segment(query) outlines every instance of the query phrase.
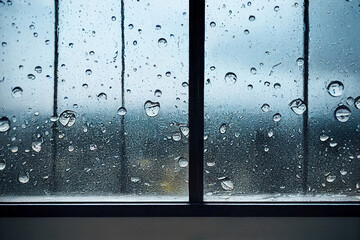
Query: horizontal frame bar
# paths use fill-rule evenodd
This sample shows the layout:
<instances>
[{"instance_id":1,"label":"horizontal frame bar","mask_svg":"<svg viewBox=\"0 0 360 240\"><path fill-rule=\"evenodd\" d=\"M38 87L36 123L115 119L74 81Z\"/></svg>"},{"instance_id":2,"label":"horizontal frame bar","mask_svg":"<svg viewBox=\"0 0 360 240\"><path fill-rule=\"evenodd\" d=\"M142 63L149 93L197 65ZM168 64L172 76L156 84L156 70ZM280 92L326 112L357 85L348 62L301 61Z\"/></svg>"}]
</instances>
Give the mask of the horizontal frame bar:
<instances>
[{"instance_id":1,"label":"horizontal frame bar","mask_svg":"<svg viewBox=\"0 0 360 240\"><path fill-rule=\"evenodd\" d=\"M356 202L337 203L327 202L319 203L206 203L200 204L192 203L50 203L0 203L0 217L360 217L360 203Z\"/></svg>"}]
</instances>

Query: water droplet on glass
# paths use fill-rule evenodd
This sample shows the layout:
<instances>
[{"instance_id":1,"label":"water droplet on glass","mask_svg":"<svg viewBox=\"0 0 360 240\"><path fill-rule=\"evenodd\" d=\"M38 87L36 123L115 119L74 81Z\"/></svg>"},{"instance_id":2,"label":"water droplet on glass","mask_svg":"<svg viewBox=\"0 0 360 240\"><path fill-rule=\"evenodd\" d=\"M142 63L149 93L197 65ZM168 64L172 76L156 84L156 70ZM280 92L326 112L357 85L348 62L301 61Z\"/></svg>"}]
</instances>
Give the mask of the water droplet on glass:
<instances>
[{"instance_id":1,"label":"water droplet on glass","mask_svg":"<svg viewBox=\"0 0 360 240\"><path fill-rule=\"evenodd\" d=\"M215 22L211 22L210 25L210 27L215 27L216 25L216 23Z\"/></svg>"},{"instance_id":2,"label":"water droplet on glass","mask_svg":"<svg viewBox=\"0 0 360 240\"><path fill-rule=\"evenodd\" d=\"M99 93L97 96L97 98L100 102L101 101L107 100L107 95L106 94L102 92L103 93Z\"/></svg>"},{"instance_id":3,"label":"water droplet on glass","mask_svg":"<svg viewBox=\"0 0 360 240\"><path fill-rule=\"evenodd\" d=\"M264 82L264 86L269 87L270 86L270 82L266 81Z\"/></svg>"},{"instance_id":4,"label":"water droplet on glass","mask_svg":"<svg viewBox=\"0 0 360 240\"><path fill-rule=\"evenodd\" d=\"M280 8L278 7L280 6L275 6L274 9L275 12L278 12Z\"/></svg>"},{"instance_id":5,"label":"water droplet on glass","mask_svg":"<svg viewBox=\"0 0 360 240\"><path fill-rule=\"evenodd\" d=\"M229 191L233 190L234 189L234 185L232 181L226 178L222 180L221 181L221 185L224 190Z\"/></svg>"},{"instance_id":6,"label":"water droplet on glass","mask_svg":"<svg viewBox=\"0 0 360 240\"><path fill-rule=\"evenodd\" d=\"M330 142L329 146L330 144L330 148L331 146L332 148L337 146L339 144L336 142Z\"/></svg>"},{"instance_id":7,"label":"water droplet on glass","mask_svg":"<svg viewBox=\"0 0 360 240\"><path fill-rule=\"evenodd\" d=\"M159 48L160 47L166 47L167 45L167 40L163 38L160 38L158 41Z\"/></svg>"},{"instance_id":8,"label":"water droplet on glass","mask_svg":"<svg viewBox=\"0 0 360 240\"><path fill-rule=\"evenodd\" d=\"M320 141L324 142L328 140L329 138L330 137L325 134L321 134L320 137Z\"/></svg>"},{"instance_id":9,"label":"water droplet on glass","mask_svg":"<svg viewBox=\"0 0 360 240\"><path fill-rule=\"evenodd\" d=\"M330 183L335 181L336 177L337 176L328 175L326 178L327 182L329 182Z\"/></svg>"},{"instance_id":10,"label":"water droplet on glass","mask_svg":"<svg viewBox=\"0 0 360 240\"><path fill-rule=\"evenodd\" d=\"M69 147L68 145L68 150L69 152L73 152L75 148L73 147L75 146L70 145Z\"/></svg>"},{"instance_id":11,"label":"water droplet on glass","mask_svg":"<svg viewBox=\"0 0 360 240\"><path fill-rule=\"evenodd\" d=\"M161 97L162 93L161 90L157 89L156 91L155 89L154 96L159 97Z\"/></svg>"},{"instance_id":12,"label":"water droplet on glass","mask_svg":"<svg viewBox=\"0 0 360 240\"><path fill-rule=\"evenodd\" d=\"M186 126L181 126L179 127L181 132L184 136L188 136L189 134L189 128L186 124Z\"/></svg>"},{"instance_id":13,"label":"water droplet on glass","mask_svg":"<svg viewBox=\"0 0 360 240\"><path fill-rule=\"evenodd\" d=\"M158 114L160 110L160 103L158 102L153 102L149 100L145 102L144 107L146 115L150 117L156 117Z\"/></svg>"},{"instance_id":14,"label":"water droplet on glass","mask_svg":"<svg viewBox=\"0 0 360 240\"><path fill-rule=\"evenodd\" d=\"M257 73L257 69L253 67L250 69L250 72L255 75Z\"/></svg>"},{"instance_id":15,"label":"water droplet on glass","mask_svg":"<svg viewBox=\"0 0 360 240\"><path fill-rule=\"evenodd\" d=\"M29 27L30 30L34 30L35 28L35 27L32 23Z\"/></svg>"},{"instance_id":16,"label":"water droplet on glass","mask_svg":"<svg viewBox=\"0 0 360 240\"><path fill-rule=\"evenodd\" d=\"M127 114L127 111L125 107L120 107L117 111L118 115L123 116Z\"/></svg>"},{"instance_id":17,"label":"water droplet on glass","mask_svg":"<svg viewBox=\"0 0 360 240\"><path fill-rule=\"evenodd\" d=\"M280 89L281 88L281 84L279 83L275 83L274 85L274 89Z\"/></svg>"},{"instance_id":18,"label":"water droplet on glass","mask_svg":"<svg viewBox=\"0 0 360 240\"><path fill-rule=\"evenodd\" d=\"M34 37L38 37L38 33L36 32L34 32L33 35Z\"/></svg>"},{"instance_id":19,"label":"water droplet on glass","mask_svg":"<svg viewBox=\"0 0 360 240\"><path fill-rule=\"evenodd\" d=\"M12 97L15 98L21 98L23 93L23 92L22 88L18 87L16 87L12 89Z\"/></svg>"},{"instance_id":20,"label":"water droplet on glass","mask_svg":"<svg viewBox=\"0 0 360 240\"><path fill-rule=\"evenodd\" d=\"M160 30L161 29L161 25L156 25L155 28L156 30Z\"/></svg>"},{"instance_id":21,"label":"water droplet on glass","mask_svg":"<svg viewBox=\"0 0 360 240\"><path fill-rule=\"evenodd\" d=\"M90 150L93 151L97 149L97 145L95 144L90 144Z\"/></svg>"},{"instance_id":22,"label":"water droplet on glass","mask_svg":"<svg viewBox=\"0 0 360 240\"><path fill-rule=\"evenodd\" d=\"M137 45L137 41L135 41L137 40L133 41L133 45L136 46Z\"/></svg>"},{"instance_id":23,"label":"water droplet on glass","mask_svg":"<svg viewBox=\"0 0 360 240\"><path fill-rule=\"evenodd\" d=\"M0 120L0 132L6 132L10 127L10 122L8 118L6 117L2 117Z\"/></svg>"},{"instance_id":24,"label":"water droplet on glass","mask_svg":"<svg viewBox=\"0 0 360 240\"><path fill-rule=\"evenodd\" d=\"M339 106L335 111L335 117L338 121L343 122L347 122L349 119L351 115L351 112L349 108L345 106Z\"/></svg>"},{"instance_id":25,"label":"water droplet on glass","mask_svg":"<svg viewBox=\"0 0 360 240\"><path fill-rule=\"evenodd\" d=\"M292 111L298 115L299 115L303 114L306 110L307 109L306 104L302 101L304 100L298 99L296 99L292 101L289 105Z\"/></svg>"},{"instance_id":26,"label":"water droplet on glass","mask_svg":"<svg viewBox=\"0 0 360 240\"><path fill-rule=\"evenodd\" d=\"M130 30L134 28L133 24L129 24L128 27Z\"/></svg>"},{"instance_id":27,"label":"water droplet on glass","mask_svg":"<svg viewBox=\"0 0 360 240\"><path fill-rule=\"evenodd\" d=\"M41 150L41 145L42 143L38 141L34 142L33 141L31 146L32 148L35 152L40 152Z\"/></svg>"},{"instance_id":28,"label":"water droplet on glass","mask_svg":"<svg viewBox=\"0 0 360 240\"><path fill-rule=\"evenodd\" d=\"M358 109L360 109L360 96L358 97L354 100L354 106Z\"/></svg>"},{"instance_id":29,"label":"water droplet on glass","mask_svg":"<svg viewBox=\"0 0 360 240\"><path fill-rule=\"evenodd\" d=\"M268 135L268 137L271 137L269 138L273 137L274 133L273 130L269 130Z\"/></svg>"},{"instance_id":30,"label":"water droplet on glass","mask_svg":"<svg viewBox=\"0 0 360 240\"><path fill-rule=\"evenodd\" d=\"M224 123L220 126L219 131L221 134L225 134L226 132L226 127L227 129L226 123Z\"/></svg>"},{"instance_id":31,"label":"water droplet on glass","mask_svg":"<svg viewBox=\"0 0 360 240\"><path fill-rule=\"evenodd\" d=\"M264 151L266 152L270 152L268 151L270 150L268 146L265 145L264 147Z\"/></svg>"},{"instance_id":32,"label":"water droplet on glass","mask_svg":"<svg viewBox=\"0 0 360 240\"><path fill-rule=\"evenodd\" d=\"M250 17L249 15L249 21L254 21L255 20L255 16L251 15Z\"/></svg>"},{"instance_id":33,"label":"water droplet on glass","mask_svg":"<svg viewBox=\"0 0 360 240\"><path fill-rule=\"evenodd\" d=\"M236 74L232 73L233 72L228 72L225 76L225 82L230 85L234 84L235 82L236 84L237 78Z\"/></svg>"},{"instance_id":34,"label":"water droplet on glass","mask_svg":"<svg viewBox=\"0 0 360 240\"><path fill-rule=\"evenodd\" d=\"M18 175L18 180L19 182L24 184L29 182L29 174L25 172L20 172L19 177Z\"/></svg>"},{"instance_id":35,"label":"water droplet on glass","mask_svg":"<svg viewBox=\"0 0 360 240\"><path fill-rule=\"evenodd\" d=\"M131 182L135 183L140 182L140 178L138 177L131 177Z\"/></svg>"},{"instance_id":36,"label":"water droplet on glass","mask_svg":"<svg viewBox=\"0 0 360 240\"><path fill-rule=\"evenodd\" d=\"M90 69L88 69L85 71L86 75L91 75L92 74L92 70Z\"/></svg>"},{"instance_id":37,"label":"water droplet on glass","mask_svg":"<svg viewBox=\"0 0 360 240\"><path fill-rule=\"evenodd\" d=\"M36 78L33 74L29 74L27 75L28 79L33 80Z\"/></svg>"},{"instance_id":38,"label":"water droplet on glass","mask_svg":"<svg viewBox=\"0 0 360 240\"><path fill-rule=\"evenodd\" d=\"M298 58L296 62L298 66L299 67L303 66L305 62L304 58Z\"/></svg>"},{"instance_id":39,"label":"water droplet on glass","mask_svg":"<svg viewBox=\"0 0 360 240\"><path fill-rule=\"evenodd\" d=\"M252 90L253 89L253 85L249 84L247 87L248 90Z\"/></svg>"},{"instance_id":40,"label":"water droplet on glass","mask_svg":"<svg viewBox=\"0 0 360 240\"><path fill-rule=\"evenodd\" d=\"M248 35L249 34L249 30L247 29L245 29L244 32L245 35Z\"/></svg>"},{"instance_id":41,"label":"water droplet on glass","mask_svg":"<svg viewBox=\"0 0 360 240\"><path fill-rule=\"evenodd\" d=\"M7 46L7 43L6 42L2 42L2 46L5 47Z\"/></svg>"},{"instance_id":42,"label":"water droplet on glass","mask_svg":"<svg viewBox=\"0 0 360 240\"><path fill-rule=\"evenodd\" d=\"M263 104L261 108L262 111L265 112L269 112L270 108L271 107L267 104Z\"/></svg>"},{"instance_id":43,"label":"water droplet on glass","mask_svg":"<svg viewBox=\"0 0 360 240\"><path fill-rule=\"evenodd\" d=\"M171 75L171 72L169 71L164 74L168 77L172 76Z\"/></svg>"},{"instance_id":44,"label":"water droplet on glass","mask_svg":"<svg viewBox=\"0 0 360 240\"><path fill-rule=\"evenodd\" d=\"M15 153L18 152L18 147L17 146L13 146L12 148L11 146L11 152Z\"/></svg>"},{"instance_id":45,"label":"water droplet on glass","mask_svg":"<svg viewBox=\"0 0 360 240\"><path fill-rule=\"evenodd\" d=\"M112 21L116 21L116 17L114 16L112 16L111 19Z\"/></svg>"},{"instance_id":46,"label":"water droplet on glass","mask_svg":"<svg viewBox=\"0 0 360 240\"><path fill-rule=\"evenodd\" d=\"M175 132L174 134L173 132L172 139L175 141L180 141L181 139L181 133L179 132Z\"/></svg>"},{"instance_id":47,"label":"water droplet on glass","mask_svg":"<svg viewBox=\"0 0 360 240\"><path fill-rule=\"evenodd\" d=\"M352 97L348 97L346 100L346 103L350 106L354 104L354 99Z\"/></svg>"},{"instance_id":48,"label":"water droplet on glass","mask_svg":"<svg viewBox=\"0 0 360 240\"><path fill-rule=\"evenodd\" d=\"M50 44L50 40L45 40L45 44L48 45Z\"/></svg>"},{"instance_id":49,"label":"water droplet on glass","mask_svg":"<svg viewBox=\"0 0 360 240\"><path fill-rule=\"evenodd\" d=\"M341 96L343 94L344 86L341 82L337 81L334 81L330 82L330 83L327 88L328 93L332 96L335 97Z\"/></svg>"},{"instance_id":50,"label":"water droplet on glass","mask_svg":"<svg viewBox=\"0 0 360 240\"><path fill-rule=\"evenodd\" d=\"M5 169L6 165L6 163L5 159L1 159L0 162L0 171Z\"/></svg>"},{"instance_id":51,"label":"water droplet on glass","mask_svg":"<svg viewBox=\"0 0 360 240\"><path fill-rule=\"evenodd\" d=\"M279 122L281 119L281 114L280 113L276 113L275 115L274 113L273 120L275 122Z\"/></svg>"},{"instance_id":52,"label":"water droplet on glass","mask_svg":"<svg viewBox=\"0 0 360 240\"><path fill-rule=\"evenodd\" d=\"M74 112L70 110L65 110L67 111L62 112L59 118L59 121L62 125L66 127L70 127L74 125L76 121L76 119L75 112Z\"/></svg>"},{"instance_id":53,"label":"water droplet on glass","mask_svg":"<svg viewBox=\"0 0 360 240\"><path fill-rule=\"evenodd\" d=\"M183 168L187 167L188 166L188 162L186 158L181 157L178 161L179 166Z\"/></svg>"},{"instance_id":54,"label":"water droplet on glass","mask_svg":"<svg viewBox=\"0 0 360 240\"><path fill-rule=\"evenodd\" d=\"M344 169L341 169L340 172L341 175L345 176L347 173L348 172Z\"/></svg>"}]
</instances>

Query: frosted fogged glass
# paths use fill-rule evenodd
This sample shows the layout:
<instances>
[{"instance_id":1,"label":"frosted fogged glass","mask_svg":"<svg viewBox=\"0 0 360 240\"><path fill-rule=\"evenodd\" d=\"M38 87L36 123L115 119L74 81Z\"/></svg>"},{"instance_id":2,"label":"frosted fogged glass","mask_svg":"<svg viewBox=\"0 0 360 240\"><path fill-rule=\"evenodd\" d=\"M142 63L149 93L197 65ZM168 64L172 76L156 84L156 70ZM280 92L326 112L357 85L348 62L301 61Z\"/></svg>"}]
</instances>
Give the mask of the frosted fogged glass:
<instances>
[{"instance_id":1,"label":"frosted fogged glass","mask_svg":"<svg viewBox=\"0 0 360 240\"><path fill-rule=\"evenodd\" d=\"M208 0L206 7L206 24L205 55L206 61L205 78L205 125L204 176L205 200L210 201L226 200L235 201L258 201L279 200L282 196L297 194L302 191L303 145L303 51L303 1L222 1Z\"/></svg>"},{"instance_id":2,"label":"frosted fogged glass","mask_svg":"<svg viewBox=\"0 0 360 240\"><path fill-rule=\"evenodd\" d=\"M360 194L360 65L360 44L359 40L360 32L360 1L332 1L320 0L310 2L310 51L309 74L309 175L308 185L310 193L327 195L352 196L358 201Z\"/></svg>"},{"instance_id":3,"label":"frosted fogged glass","mask_svg":"<svg viewBox=\"0 0 360 240\"><path fill-rule=\"evenodd\" d=\"M6 166L0 173L3 181L1 195L6 201L23 201L23 196L27 196L26 201L148 201L187 200L188 158L187 102L188 60L188 21L186 1L165 3L159 0L150 2L124 1L123 9L120 1L71 1L59 0L58 82L54 92L53 66L54 62L54 4L46 5L39 2L32 10L27 3L1 7L2 40L9 43L4 49L1 73L6 79L1 82L2 114L12 122L12 116L18 114L16 123L22 132L17 134L18 139L12 141L15 123L11 123L11 129L0 133L2 144L1 159L6 160ZM16 99L10 94L17 85L23 88L22 98ZM29 178L25 184L18 179L18 175L23 169ZM17 31L27 35L22 37L21 51L16 41L19 37ZM30 145L39 138L41 143L41 150ZM15 16L22 28L11 25ZM43 67L41 75L33 69L38 65ZM19 146L19 152L11 153L11 146ZM30 30L29 25L38 21L39 27L35 24L35 30ZM29 127L22 129L23 121L29 121ZM28 79L29 72L36 76L34 80ZM33 37L33 32L38 32L38 38ZM9 52L20 51L14 56ZM52 115L55 106L56 117ZM25 65L20 71L19 64ZM36 139L30 140L35 133ZM27 154L25 145L30 150Z\"/></svg>"}]
</instances>

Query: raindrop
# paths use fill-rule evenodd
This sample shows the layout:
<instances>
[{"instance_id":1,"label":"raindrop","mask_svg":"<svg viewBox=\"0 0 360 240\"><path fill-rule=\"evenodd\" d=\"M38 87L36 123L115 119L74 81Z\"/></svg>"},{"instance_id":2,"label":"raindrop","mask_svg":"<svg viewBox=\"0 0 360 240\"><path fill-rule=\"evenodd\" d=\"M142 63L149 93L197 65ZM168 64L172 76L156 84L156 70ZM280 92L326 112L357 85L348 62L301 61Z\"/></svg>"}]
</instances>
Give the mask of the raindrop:
<instances>
[{"instance_id":1,"label":"raindrop","mask_svg":"<svg viewBox=\"0 0 360 240\"><path fill-rule=\"evenodd\" d=\"M153 102L149 100L145 102L144 107L146 115L150 117L156 117L158 114L160 110L160 103L158 102Z\"/></svg>"},{"instance_id":2,"label":"raindrop","mask_svg":"<svg viewBox=\"0 0 360 240\"><path fill-rule=\"evenodd\" d=\"M35 27L32 23L29 27L30 30L34 30L35 28Z\"/></svg>"},{"instance_id":3,"label":"raindrop","mask_svg":"<svg viewBox=\"0 0 360 240\"><path fill-rule=\"evenodd\" d=\"M348 172L344 169L341 169L340 172L341 175L345 176L347 173Z\"/></svg>"},{"instance_id":4,"label":"raindrop","mask_svg":"<svg viewBox=\"0 0 360 240\"><path fill-rule=\"evenodd\" d=\"M354 100L354 104L357 109L360 109L360 96L358 97Z\"/></svg>"},{"instance_id":5,"label":"raindrop","mask_svg":"<svg viewBox=\"0 0 360 240\"><path fill-rule=\"evenodd\" d=\"M75 112L74 112L70 110L65 110L67 111L62 112L59 118L59 121L62 125L66 127L70 127L74 125L76 121L76 119Z\"/></svg>"},{"instance_id":6,"label":"raindrop","mask_svg":"<svg viewBox=\"0 0 360 240\"><path fill-rule=\"evenodd\" d=\"M169 71L164 74L168 77L172 76L171 75L171 72Z\"/></svg>"},{"instance_id":7,"label":"raindrop","mask_svg":"<svg viewBox=\"0 0 360 240\"><path fill-rule=\"evenodd\" d=\"M45 44L48 45L50 44L50 40L45 40Z\"/></svg>"},{"instance_id":8,"label":"raindrop","mask_svg":"<svg viewBox=\"0 0 360 240\"><path fill-rule=\"evenodd\" d=\"M120 107L117 111L118 115L123 116L127 114L127 111L125 107Z\"/></svg>"},{"instance_id":9,"label":"raindrop","mask_svg":"<svg viewBox=\"0 0 360 240\"><path fill-rule=\"evenodd\" d=\"M137 41L135 41L137 40L133 41L133 45L136 46L137 45Z\"/></svg>"},{"instance_id":10,"label":"raindrop","mask_svg":"<svg viewBox=\"0 0 360 240\"><path fill-rule=\"evenodd\" d=\"M249 17L249 21L255 21L255 16L251 15Z\"/></svg>"},{"instance_id":11,"label":"raindrop","mask_svg":"<svg viewBox=\"0 0 360 240\"><path fill-rule=\"evenodd\" d=\"M264 86L269 87L270 86L270 82L266 81L264 82Z\"/></svg>"},{"instance_id":12,"label":"raindrop","mask_svg":"<svg viewBox=\"0 0 360 240\"><path fill-rule=\"evenodd\" d=\"M162 29L161 28L161 25L156 25L155 29L158 30Z\"/></svg>"},{"instance_id":13,"label":"raindrop","mask_svg":"<svg viewBox=\"0 0 360 240\"><path fill-rule=\"evenodd\" d=\"M271 137L269 138L273 137L274 133L273 130L269 130L268 135L268 137Z\"/></svg>"},{"instance_id":14,"label":"raindrop","mask_svg":"<svg viewBox=\"0 0 360 240\"><path fill-rule=\"evenodd\" d=\"M3 160L0 160L0 171L5 169L6 165L6 163L5 159L1 159Z\"/></svg>"},{"instance_id":15,"label":"raindrop","mask_svg":"<svg viewBox=\"0 0 360 240\"><path fill-rule=\"evenodd\" d=\"M320 141L324 142L328 140L329 139L329 135L328 137L327 135L323 133L323 134L320 135Z\"/></svg>"},{"instance_id":16,"label":"raindrop","mask_svg":"<svg viewBox=\"0 0 360 240\"><path fill-rule=\"evenodd\" d=\"M298 58L296 62L298 66L299 67L303 66L305 62L304 58Z\"/></svg>"},{"instance_id":17,"label":"raindrop","mask_svg":"<svg viewBox=\"0 0 360 240\"><path fill-rule=\"evenodd\" d=\"M97 145L95 144L90 144L90 150L93 151L97 149Z\"/></svg>"},{"instance_id":18,"label":"raindrop","mask_svg":"<svg viewBox=\"0 0 360 240\"><path fill-rule=\"evenodd\" d=\"M345 106L339 106L335 111L335 117L338 121L343 122L347 122L349 119L351 115L351 112L349 108Z\"/></svg>"},{"instance_id":19,"label":"raindrop","mask_svg":"<svg viewBox=\"0 0 360 240\"><path fill-rule=\"evenodd\" d=\"M95 53L94 51L90 51L89 53L92 57Z\"/></svg>"},{"instance_id":20,"label":"raindrop","mask_svg":"<svg viewBox=\"0 0 360 240\"><path fill-rule=\"evenodd\" d=\"M273 121L275 122L279 122L281 119L281 114L279 113L277 113L273 115Z\"/></svg>"},{"instance_id":21,"label":"raindrop","mask_svg":"<svg viewBox=\"0 0 360 240\"><path fill-rule=\"evenodd\" d=\"M348 97L346 100L346 103L350 106L354 104L354 99L352 97Z\"/></svg>"},{"instance_id":22,"label":"raindrop","mask_svg":"<svg viewBox=\"0 0 360 240\"><path fill-rule=\"evenodd\" d=\"M161 97L162 93L161 90L157 89L156 91L155 89L154 96L159 97Z\"/></svg>"},{"instance_id":23,"label":"raindrop","mask_svg":"<svg viewBox=\"0 0 360 240\"><path fill-rule=\"evenodd\" d=\"M29 174L24 172L20 172L19 177L18 175L18 180L19 182L24 184L29 182Z\"/></svg>"},{"instance_id":24,"label":"raindrop","mask_svg":"<svg viewBox=\"0 0 360 240\"><path fill-rule=\"evenodd\" d=\"M17 146L13 146L12 148L11 146L11 152L15 153L18 152L18 147Z\"/></svg>"},{"instance_id":25,"label":"raindrop","mask_svg":"<svg viewBox=\"0 0 360 240\"><path fill-rule=\"evenodd\" d=\"M33 80L36 78L33 74L29 74L27 75L28 79Z\"/></svg>"},{"instance_id":26,"label":"raindrop","mask_svg":"<svg viewBox=\"0 0 360 240\"><path fill-rule=\"evenodd\" d=\"M298 99L296 99L292 101L289 105L292 111L298 115L299 115L303 114L306 110L307 109L306 104L302 101L304 100Z\"/></svg>"},{"instance_id":27,"label":"raindrop","mask_svg":"<svg viewBox=\"0 0 360 240\"><path fill-rule=\"evenodd\" d=\"M343 94L344 86L341 82L337 81L334 81L330 82L330 83L327 88L328 93L332 96L335 97L341 96Z\"/></svg>"},{"instance_id":28,"label":"raindrop","mask_svg":"<svg viewBox=\"0 0 360 240\"><path fill-rule=\"evenodd\" d=\"M279 6L275 6L274 9L275 12L278 12L279 10Z\"/></svg>"},{"instance_id":29,"label":"raindrop","mask_svg":"<svg viewBox=\"0 0 360 240\"><path fill-rule=\"evenodd\" d=\"M180 128L180 130L184 136L188 136L189 134L189 128L186 124L186 126L182 126L178 127Z\"/></svg>"},{"instance_id":30,"label":"raindrop","mask_svg":"<svg viewBox=\"0 0 360 240\"><path fill-rule=\"evenodd\" d=\"M100 102L101 101L107 100L107 95L106 94L102 92L103 93L99 93L97 96L97 98Z\"/></svg>"},{"instance_id":31,"label":"raindrop","mask_svg":"<svg viewBox=\"0 0 360 240\"><path fill-rule=\"evenodd\" d=\"M172 139L175 141L180 141L181 139L181 133L179 132L175 132L174 134L173 132Z\"/></svg>"},{"instance_id":32,"label":"raindrop","mask_svg":"<svg viewBox=\"0 0 360 240\"><path fill-rule=\"evenodd\" d=\"M116 17L114 16L112 16L111 19L112 21L116 21Z\"/></svg>"},{"instance_id":33,"label":"raindrop","mask_svg":"<svg viewBox=\"0 0 360 240\"><path fill-rule=\"evenodd\" d=\"M5 47L7 46L7 43L6 42L2 42L2 46Z\"/></svg>"},{"instance_id":34,"label":"raindrop","mask_svg":"<svg viewBox=\"0 0 360 240\"><path fill-rule=\"evenodd\" d=\"M88 87L88 83L87 85L86 83L81 86L85 89L89 88Z\"/></svg>"},{"instance_id":35,"label":"raindrop","mask_svg":"<svg viewBox=\"0 0 360 240\"><path fill-rule=\"evenodd\" d=\"M235 84L237 80L237 78L236 74L232 73L233 72L228 72L225 76L225 82L230 85Z\"/></svg>"},{"instance_id":36,"label":"raindrop","mask_svg":"<svg viewBox=\"0 0 360 240\"><path fill-rule=\"evenodd\" d=\"M129 24L128 27L130 30L134 28L133 24Z\"/></svg>"},{"instance_id":37,"label":"raindrop","mask_svg":"<svg viewBox=\"0 0 360 240\"><path fill-rule=\"evenodd\" d=\"M222 181L221 179L221 185L224 190L229 191L233 190L234 189L234 185L232 181L226 178L225 177Z\"/></svg>"},{"instance_id":38,"label":"raindrop","mask_svg":"<svg viewBox=\"0 0 360 240\"><path fill-rule=\"evenodd\" d=\"M213 71L217 68L215 66L211 66L210 69L212 71Z\"/></svg>"},{"instance_id":39,"label":"raindrop","mask_svg":"<svg viewBox=\"0 0 360 240\"><path fill-rule=\"evenodd\" d=\"M73 152L75 148L73 147L75 146L69 145L68 147L68 151L71 152Z\"/></svg>"},{"instance_id":40,"label":"raindrop","mask_svg":"<svg viewBox=\"0 0 360 240\"><path fill-rule=\"evenodd\" d=\"M131 182L136 183L140 181L140 178L138 177L131 177Z\"/></svg>"},{"instance_id":41,"label":"raindrop","mask_svg":"<svg viewBox=\"0 0 360 240\"><path fill-rule=\"evenodd\" d=\"M253 67L250 69L250 72L255 75L257 73L257 69Z\"/></svg>"},{"instance_id":42,"label":"raindrop","mask_svg":"<svg viewBox=\"0 0 360 240\"><path fill-rule=\"evenodd\" d=\"M12 89L12 97L15 98L21 98L23 93L23 92L22 88L18 87L16 87Z\"/></svg>"},{"instance_id":43,"label":"raindrop","mask_svg":"<svg viewBox=\"0 0 360 240\"><path fill-rule=\"evenodd\" d=\"M332 148L337 146L339 144L335 142L330 142L329 146L330 144L330 148L331 146Z\"/></svg>"},{"instance_id":44,"label":"raindrop","mask_svg":"<svg viewBox=\"0 0 360 240\"><path fill-rule=\"evenodd\" d=\"M0 132L6 132L10 127L10 122L8 118L6 117L2 117L0 120Z\"/></svg>"},{"instance_id":45,"label":"raindrop","mask_svg":"<svg viewBox=\"0 0 360 240\"><path fill-rule=\"evenodd\" d=\"M185 158L181 157L180 159L179 157L178 163L180 167L184 168L188 166L188 160Z\"/></svg>"},{"instance_id":46,"label":"raindrop","mask_svg":"<svg viewBox=\"0 0 360 240\"><path fill-rule=\"evenodd\" d=\"M330 183L335 181L336 177L337 176L328 175L326 178L327 182L329 182Z\"/></svg>"},{"instance_id":47,"label":"raindrop","mask_svg":"<svg viewBox=\"0 0 360 240\"><path fill-rule=\"evenodd\" d=\"M281 88L281 84L279 83L275 83L274 85L274 89L280 89Z\"/></svg>"},{"instance_id":48,"label":"raindrop","mask_svg":"<svg viewBox=\"0 0 360 240\"><path fill-rule=\"evenodd\" d=\"M56 116L51 116L50 119L51 122L56 122L59 118Z\"/></svg>"},{"instance_id":49,"label":"raindrop","mask_svg":"<svg viewBox=\"0 0 360 240\"><path fill-rule=\"evenodd\" d=\"M248 90L252 90L253 89L253 85L249 84L247 87Z\"/></svg>"},{"instance_id":50,"label":"raindrop","mask_svg":"<svg viewBox=\"0 0 360 240\"><path fill-rule=\"evenodd\" d=\"M244 32L245 35L248 35L249 34L249 30L247 29L245 29Z\"/></svg>"},{"instance_id":51,"label":"raindrop","mask_svg":"<svg viewBox=\"0 0 360 240\"><path fill-rule=\"evenodd\" d=\"M38 37L38 33L34 32L33 35L34 37Z\"/></svg>"},{"instance_id":52,"label":"raindrop","mask_svg":"<svg viewBox=\"0 0 360 240\"><path fill-rule=\"evenodd\" d=\"M226 132L226 127L227 129L226 123L224 123L220 126L219 131L221 134L225 134Z\"/></svg>"},{"instance_id":53,"label":"raindrop","mask_svg":"<svg viewBox=\"0 0 360 240\"><path fill-rule=\"evenodd\" d=\"M161 47L166 47L167 45L167 40L163 38L160 38L158 41L158 46Z\"/></svg>"},{"instance_id":54,"label":"raindrop","mask_svg":"<svg viewBox=\"0 0 360 240\"><path fill-rule=\"evenodd\" d=\"M86 75L91 75L92 74L92 70L90 69L88 69L85 71Z\"/></svg>"},{"instance_id":55,"label":"raindrop","mask_svg":"<svg viewBox=\"0 0 360 240\"><path fill-rule=\"evenodd\" d=\"M216 26L216 23L215 22L211 22L210 24L210 28L211 26L212 28Z\"/></svg>"},{"instance_id":56,"label":"raindrop","mask_svg":"<svg viewBox=\"0 0 360 240\"><path fill-rule=\"evenodd\" d=\"M261 108L262 111L265 112L269 112L270 108L271 107L267 104L263 104Z\"/></svg>"},{"instance_id":57,"label":"raindrop","mask_svg":"<svg viewBox=\"0 0 360 240\"><path fill-rule=\"evenodd\" d=\"M34 142L32 142L32 146L31 144L33 150L36 152L40 152L41 150L41 145L42 143L38 141Z\"/></svg>"}]
</instances>

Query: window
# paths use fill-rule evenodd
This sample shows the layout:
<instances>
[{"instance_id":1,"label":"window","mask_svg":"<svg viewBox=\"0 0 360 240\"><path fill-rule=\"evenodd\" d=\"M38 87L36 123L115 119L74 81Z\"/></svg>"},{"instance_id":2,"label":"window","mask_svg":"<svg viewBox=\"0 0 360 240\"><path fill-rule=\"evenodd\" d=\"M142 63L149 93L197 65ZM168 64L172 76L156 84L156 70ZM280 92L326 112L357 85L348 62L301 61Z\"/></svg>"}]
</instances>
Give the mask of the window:
<instances>
[{"instance_id":1,"label":"window","mask_svg":"<svg viewBox=\"0 0 360 240\"><path fill-rule=\"evenodd\" d=\"M4 214L38 211L37 215L87 214L90 206L93 214L117 215L140 215L152 209L154 215L209 215L268 214L275 205L279 215L321 214L326 208L328 215L357 215L353 207L359 204L360 182L360 148L359 131L360 107L359 68L360 46L357 41L360 4L354 0L335 3L323 0L314 3L307 1L189 1L144 1L140 0L106 1L38 1L0 1L0 37L1 46L0 85L0 199ZM59 208L47 209L45 202L68 209L63 213ZM312 205L309 200L327 204ZM222 206L216 202L231 202ZM80 205L70 205L74 202L84 203Z\"/></svg>"}]
</instances>

